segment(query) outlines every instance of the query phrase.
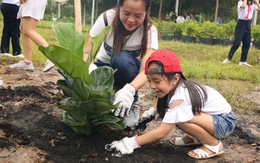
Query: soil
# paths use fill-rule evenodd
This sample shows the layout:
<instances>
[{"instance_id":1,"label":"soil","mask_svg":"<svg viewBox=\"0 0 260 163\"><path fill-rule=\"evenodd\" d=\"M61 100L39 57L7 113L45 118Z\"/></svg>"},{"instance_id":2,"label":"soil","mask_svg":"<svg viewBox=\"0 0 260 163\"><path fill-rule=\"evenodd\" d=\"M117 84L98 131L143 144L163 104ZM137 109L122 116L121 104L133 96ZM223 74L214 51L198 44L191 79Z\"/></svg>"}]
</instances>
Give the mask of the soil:
<instances>
[{"instance_id":1,"label":"soil","mask_svg":"<svg viewBox=\"0 0 260 163\"><path fill-rule=\"evenodd\" d=\"M32 163L36 162L61 163L71 162L75 163L88 162L111 162L115 163L128 162L205 162L209 163L212 162L248 162L246 163L260 162L260 118L259 114L242 114L235 111L239 124L236 128L234 133L225 139L221 140L224 146L224 154L215 158L200 161L190 158L186 153L196 147L177 147L169 144L169 139L176 136L181 136L184 134L177 129L173 131L165 138L157 142L152 143L135 150L133 154L127 155L120 158L112 157L109 153L104 150L104 145L120 139L126 136L132 136L136 134L142 134L135 132L117 131L106 129L93 133L87 136L78 134L72 130L69 126L62 122L62 117L63 111L55 105L66 98L55 84L57 80L62 78L54 68L47 73L43 73L41 67L36 67L33 72L9 69L7 65L11 64L0 58L1 63L0 68L0 75L3 79L3 86L0 86L0 162L17 163ZM152 103L151 91L147 85L139 91L142 111ZM157 126L161 120L154 120L149 125L146 132ZM260 108L260 92L255 92L254 98L258 104L258 108Z\"/></svg>"}]
</instances>

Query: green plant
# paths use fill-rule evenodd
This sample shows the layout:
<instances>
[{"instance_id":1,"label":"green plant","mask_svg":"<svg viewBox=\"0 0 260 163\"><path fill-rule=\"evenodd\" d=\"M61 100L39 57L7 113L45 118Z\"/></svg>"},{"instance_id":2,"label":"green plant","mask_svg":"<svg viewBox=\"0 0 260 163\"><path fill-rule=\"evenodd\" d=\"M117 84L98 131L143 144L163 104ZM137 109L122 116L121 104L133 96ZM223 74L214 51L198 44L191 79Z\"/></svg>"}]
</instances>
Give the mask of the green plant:
<instances>
[{"instance_id":1,"label":"green plant","mask_svg":"<svg viewBox=\"0 0 260 163\"><path fill-rule=\"evenodd\" d=\"M175 23L171 21L161 21L157 19L153 18L152 19L153 24L157 27L158 32L160 36L170 36L174 35L175 32L177 27L176 28L176 23Z\"/></svg>"},{"instance_id":2,"label":"green plant","mask_svg":"<svg viewBox=\"0 0 260 163\"><path fill-rule=\"evenodd\" d=\"M260 25L255 25L253 26L252 27L251 34L255 42L256 41L260 41Z\"/></svg>"},{"instance_id":3,"label":"green plant","mask_svg":"<svg viewBox=\"0 0 260 163\"><path fill-rule=\"evenodd\" d=\"M233 36L235 31L236 21L234 20L231 21L225 24L223 24L223 27L226 34L226 39L232 40L234 36Z\"/></svg>"},{"instance_id":4,"label":"green plant","mask_svg":"<svg viewBox=\"0 0 260 163\"><path fill-rule=\"evenodd\" d=\"M224 29L222 25L218 25L217 27L217 31L216 29L215 34L216 38L222 39L226 39L227 37L226 31Z\"/></svg>"},{"instance_id":5,"label":"green plant","mask_svg":"<svg viewBox=\"0 0 260 163\"><path fill-rule=\"evenodd\" d=\"M203 28L200 26L198 22L193 20L188 20L190 21L186 21L183 23L182 30L182 35L187 36L196 37L196 38L200 37L203 31Z\"/></svg>"},{"instance_id":6,"label":"green plant","mask_svg":"<svg viewBox=\"0 0 260 163\"><path fill-rule=\"evenodd\" d=\"M59 103L58 108L65 110L63 121L78 133L86 134L90 134L92 131L104 126L116 129L124 129L125 126L121 119L114 116L109 111L117 106L110 103L110 99L113 95L114 71L112 68L106 66L98 68L89 74L88 69L90 62L97 51L102 41L111 27L109 26L104 29L100 35L92 38L92 48L86 63L82 60L83 54L84 38L80 33L76 32L73 24L67 23L62 23L52 26L57 39L60 43L60 46L56 45L51 45L47 47L40 46L39 50L59 68L59 72L64 76L65 80L58 80L57 84L68 97L63 104Z\"/></svg>"},{"instance_id":7,"label":"green plant","mask_svg":"<svg viewBox=\"0 0 260 163\"><path fill-rule=\"evenodd\" d=\"M217 31L218 27L218 25L216 23L208 21L206 21L202 23L202 26L204 30L204 32L202 36L203 37L209 38L213 38L216 37L215 31Z\"/></svg>"}]
</instances>

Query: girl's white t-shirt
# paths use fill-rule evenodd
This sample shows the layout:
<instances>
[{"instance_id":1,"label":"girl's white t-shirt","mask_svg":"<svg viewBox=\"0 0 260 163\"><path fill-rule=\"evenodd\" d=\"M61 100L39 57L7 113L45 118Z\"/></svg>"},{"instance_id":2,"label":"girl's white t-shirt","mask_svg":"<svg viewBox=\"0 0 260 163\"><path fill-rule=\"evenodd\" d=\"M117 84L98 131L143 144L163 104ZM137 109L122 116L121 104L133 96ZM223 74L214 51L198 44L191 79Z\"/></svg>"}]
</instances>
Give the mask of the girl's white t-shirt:
<instances>
[{"instance_id":1,"label":"girl's white t-shirt","mask_svg":"<svg viewBox=\"0 0 260 163\"><path fill-rule=\"evenodd\" d=\"M167 109L167 110L162 122L167 123L174 123L176 124L184 122L191 120L194 116L192 111L192 107L189 94L187 89L183 83L180 83L176 89L173 96L171 98L169 102L169 106L174 100L178 100L180 99L184 101L182 104L176 107ZM205 103L203 109L202 107L202 112L212 115L224 114L229 113L232 109L230 105L226 100L219 92L212 88L208 86L205 86L207 91L208 97L207 101Z\"/></svg>"},{"instance_id":2,"label":"girl's white t-shirt","mask_svg":"<svg viewBox=\"0 0 260 163\"><path fill-rule=\"evenodd\" d=\"M141 48L141 43L143 35L143 25L139 26L131 36L127 41L128 35L125 40L121 40L126 42L122 50L131 51L140 50ZM110 54L108 54L104 47L104 43L105 43L111 47L113 47L113 42L114 34L112 30L113 29L111 29L106 36L103 42L97 55L97 59L105 63L110 63ZM148 32L148 37L147 48L149 48L157 50L158 48L158 33L156 28L153 24ZM105 26L103 15L104 14L101 14L96 21L90 31L90 37L94 37L101 33ZM111 25L116 13L115 9L111 9L106 11L106 13L108 25ZM136 58L140 59L140 55Z\"/></svg>"},{"instance_id":3,"label":"girl's white t-shirt","mask_svg":"<svg viewBox=\"0 0 260 163\"><path fill-rule=\"evenodd\" d=\"M248 13L248 6L247 4L245 8L241 8L241 7L243 3L244 2L240 0L238 3L237 7L238 13L238 19L245 20L246 20L246 17ZM258 9L257 5L253 3L251 6L251 10L250 11L247 19L250 20L252 19L253 15L253 11L257 9Z\"/></svg>"}]
</instances>

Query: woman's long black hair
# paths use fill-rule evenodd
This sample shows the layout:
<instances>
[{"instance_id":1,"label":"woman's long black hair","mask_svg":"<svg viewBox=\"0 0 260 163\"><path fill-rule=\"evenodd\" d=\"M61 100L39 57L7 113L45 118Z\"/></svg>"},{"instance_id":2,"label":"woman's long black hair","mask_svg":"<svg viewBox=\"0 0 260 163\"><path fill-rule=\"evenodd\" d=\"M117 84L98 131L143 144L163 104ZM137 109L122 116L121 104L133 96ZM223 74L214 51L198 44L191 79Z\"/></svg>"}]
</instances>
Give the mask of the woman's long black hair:
<instances>
[{"instance_id":1,"label":"woman's long black hair","mask_svg":"<svg viewBox=\"0 0 260 163\"><path fill-rule=\"evenodd\" d=\"M125 0L119 0L117 4L116 10L116 14L114 19L112 23L112 26L114 34L114 40L113 44L114 52L115 55L119 53L123 47L124 46L124 42L123 41L125 36L123 35L126 31L126 30L122 23L120 19L120 8L123 4ZM143 29L143 35L141 49L141 58L146 53L148 38L148 31L152 25L152 23L150 20L149 16L150 10L151 0L143 0L146 5L146 15L143 24L144 28ZM137 48L136 50L138 50Z\"/></svg>"},{"instance_id":2,"label":"woman's long black hair","mask_svg":"<svg viewBox=\"0 0 260 163\"><path fill-rule=\"evenodd\" d=\"M247 4L251 4L252 6L253 2L252 0L248 0L247 3ZM243 1L245 0L241 0Z\"/></svg>"}]
</instances>

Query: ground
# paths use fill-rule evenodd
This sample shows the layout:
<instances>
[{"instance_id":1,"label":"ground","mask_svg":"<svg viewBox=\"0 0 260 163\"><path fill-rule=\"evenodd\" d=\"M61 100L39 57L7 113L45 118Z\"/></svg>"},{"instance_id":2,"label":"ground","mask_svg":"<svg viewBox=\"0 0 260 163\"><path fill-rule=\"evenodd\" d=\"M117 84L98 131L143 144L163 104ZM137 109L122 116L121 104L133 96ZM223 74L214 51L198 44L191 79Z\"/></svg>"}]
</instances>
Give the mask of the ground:
<instances>
[{"instance_id":1,"label":"ground","mask_svg":"<svg viewBox=\"0 0 260 163\"><path fill-rule=\"evenodd\" d=\"M169 144L169 139L173 137L184 135L178 130L172 131L167 137L160 141L147 145L135 150L133 154L118 158L112 157L109 153L104 150L104 145L118 139L136 134L132 132L116 131L106 129L92 134L88 136L78 134L61 121L63 112L56 106L56 102L60 102L65 98L61 91L55 84L57 80L62 78L57 72L55 68L44 74L41 67L36 67L33 72L9 69L5 60L1 60L0 71L0 75L3 79L3 86L0 86L0 162L17 163L31 163L35 162L62 163L71 162L75 163L88 162L111 162L115 163L128 162L207 162L245 162L249 163L256 162L260 162L260 156L259 152L260 146L260 123L259 114L251 115L240 114L235 112L239 122L238 126L233 134L225 139L221 140L224 145L224 149L225 153L221 156L207 160L203 160L197 161L189 157L186 153L196 147L176 147ZM142 111L149 106L152 102L151 90L146 86L139 92L142 106ZM155 120L149 124L147 131L157 126L161 120ZM259 90L252 95L259 103L260 95Z\"/></svg>"}]
</instances>

